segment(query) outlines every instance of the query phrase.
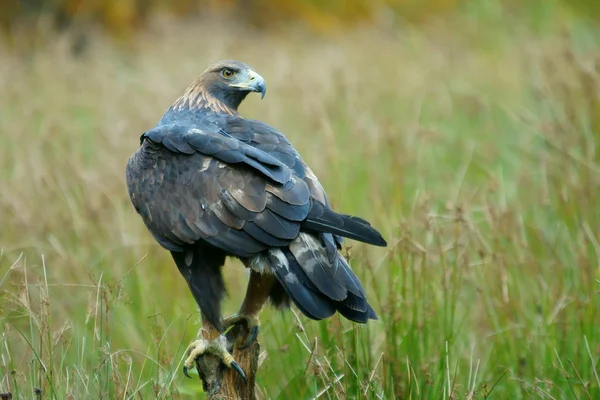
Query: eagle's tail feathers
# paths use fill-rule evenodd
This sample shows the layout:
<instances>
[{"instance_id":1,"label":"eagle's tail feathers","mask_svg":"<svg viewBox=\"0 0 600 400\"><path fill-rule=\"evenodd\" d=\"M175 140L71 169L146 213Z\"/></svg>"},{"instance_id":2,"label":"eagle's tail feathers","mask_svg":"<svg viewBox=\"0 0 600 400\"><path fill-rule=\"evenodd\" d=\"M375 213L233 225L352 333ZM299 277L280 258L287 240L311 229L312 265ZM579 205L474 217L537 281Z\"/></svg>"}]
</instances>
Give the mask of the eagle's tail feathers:
<instances>
[{"instance_id":1,"label":"eagle's tail feathers","mask_svg":"<svg viewBox=\"0 0 600 400\"><path fill-rule=\"evenodd\" d=\"M349 320L365 324L370 319L377 319L376 315L364 296L358 295L348 289L346 297L342 300L332 299L320 290L309 278L310 270L302 266L291 251L287 249L274 249L269 252L269 261L280 284L298 309L309 318L319 320L330 317L337 311ZM346 269L346 273L351 275L358 280L346 263L340 263L341 268Z\"/></svg>"},{"instance_id":2,"label":"eagle's tail feathers","mask_svg":"<svg viewBox=\"0 0 600 400\"><path fill-rule=\"evenodd\" d=\"M319 292L311 289L316 289L310 282L293 256L288 250L283 250L277 249L269 251L269 260L278 280L291 299L301 312L311 319L318 320L324 319L333 315L336 311L334 306L331 301Z\"/></svg>"},{"instance_id":3,"label":"eagle's tail feathers","mask_svg":"<svg viewBox=\"0 0 600 400\"><path fill-rule=\"evenodd\" d=\"M360 311L348 306L345 301L339 304L337 310L346 318L353 321L361 323L366 323L369 319L378 320L377 316L375 312L365 299L361 299L364 303L366 307L366 310ZM356 296L350 293L348 298Z\"/></svg>"}]
</instances>

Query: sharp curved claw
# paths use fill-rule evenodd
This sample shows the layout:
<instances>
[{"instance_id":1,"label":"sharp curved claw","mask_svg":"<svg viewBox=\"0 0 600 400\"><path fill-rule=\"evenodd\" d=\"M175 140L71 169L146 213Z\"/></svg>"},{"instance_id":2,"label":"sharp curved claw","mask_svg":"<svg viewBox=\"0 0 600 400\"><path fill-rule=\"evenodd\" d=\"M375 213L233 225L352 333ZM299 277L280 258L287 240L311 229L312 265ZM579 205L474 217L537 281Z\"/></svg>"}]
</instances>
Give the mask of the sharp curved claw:
<instances>
[{"instance_id":1,"label":"sharp curved claw","mask_svg":"<svg viewBox=\"0 0 600 400\"><path fill-rule=\"evenodd\" d=\"M236 361L232 361L230 365L230 367L236 371L240 376L245 383L247 380L245 373Z\"/></svg>"},{"instance_id":2,"label":"sharp curved claw","mask_svg":"<svg viewBox=\"0 0 600 400\"><path fill-rule=\"evenodd\" d=\"M192 376L188 373L188 369L184 364L183 369L183 374L188 378L192 379Z\"/></svg>"},{"instance_id":3,"label":"sharp curved claw","mask_svg":"<svg viewBox=\"0 0 600 400\"><path fill-rule=\"evenodd\" d=\"M245 349L252 345L256 340L258 336L259 332L259 327L260 326L256 325L254 327L253 325L248 335L248 337L246 341L239 349Z\"/></svg>"}]
</instances>

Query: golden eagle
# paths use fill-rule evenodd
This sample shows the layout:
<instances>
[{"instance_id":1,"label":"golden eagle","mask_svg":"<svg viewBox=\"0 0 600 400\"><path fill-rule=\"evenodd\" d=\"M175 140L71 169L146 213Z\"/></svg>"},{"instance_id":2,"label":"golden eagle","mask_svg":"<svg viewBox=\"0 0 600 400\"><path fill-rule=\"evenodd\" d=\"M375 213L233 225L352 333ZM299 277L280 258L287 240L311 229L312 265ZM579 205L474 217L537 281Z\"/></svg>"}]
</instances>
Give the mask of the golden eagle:
<instances>
[{"instance_id":1,"label":"golden eagle","mask_svg":"<svg viewBox=\"0 0 600 400\"><path fill-rule=\"evenodd\" d=\"M247 346L257 338L259 324L258 314L267 300L277 307L289 307L291 300L306 317L316 320L331 317L336 311L350 320L362 323L378 318L367 301L363 287L340 252L343 237L379 246L386 246L385 239L366 221L357 217L336 213L331 208L325 191L312 171L284 135L265 123L241 117L237 110L240 104L250 92L259 92L263 98L267 89L264 79L249 66L238 61L223 61L208 67L170 107L155 127L141 135L140 146L130 159L126 169L127 186L131 201L157 242L170 252L180 272L187 282L201 312L203 326L217 334L193 342L188 349L189 356L184 365L184 374L204 352L213 354L244 377L244 373L229 352L231 346L222 334L232 324L244 323L248 333ZM226 291L221 269L227 256L239 258L250 271L247 294L237 315L222 320L220 305Z\"/></svg>"}]
</instances>

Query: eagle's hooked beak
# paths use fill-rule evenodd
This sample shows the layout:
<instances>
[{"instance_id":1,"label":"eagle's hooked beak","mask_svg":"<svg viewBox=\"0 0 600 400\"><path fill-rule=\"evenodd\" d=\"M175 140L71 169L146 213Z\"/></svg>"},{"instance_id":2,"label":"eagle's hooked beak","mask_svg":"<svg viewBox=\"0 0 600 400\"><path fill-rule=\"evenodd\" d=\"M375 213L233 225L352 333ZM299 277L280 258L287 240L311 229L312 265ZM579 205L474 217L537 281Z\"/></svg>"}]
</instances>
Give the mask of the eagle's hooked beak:
<instances>
[{"instance_id":1,"label":"eagle's hooked beak","mask_svg":"<svg viewBox=\"0 0 600 400\"><path fill-rule=\"evenodd\" d=\"M265 97L266 91L266 83L263 77L254 71L250 69L247 74L247 82L231 85L238 88L260 93L261 95L261 99Z\"/></svg>"}]
</instances>

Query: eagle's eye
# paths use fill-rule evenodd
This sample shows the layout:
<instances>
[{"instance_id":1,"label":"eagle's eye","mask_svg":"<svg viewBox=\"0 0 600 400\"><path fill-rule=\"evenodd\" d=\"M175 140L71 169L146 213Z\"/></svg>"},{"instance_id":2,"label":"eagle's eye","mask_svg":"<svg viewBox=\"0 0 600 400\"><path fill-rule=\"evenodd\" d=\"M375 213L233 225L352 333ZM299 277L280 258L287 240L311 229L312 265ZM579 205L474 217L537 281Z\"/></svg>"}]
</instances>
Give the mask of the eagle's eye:
<instances>
[{"instance_id":1,"label":"eagle's eye","mask_svg":"<svg viewBox=\"0 0 600 400\"><path fill-rule=\"evenodd\" d=\"M226 68L222 70L222 76L228 79L229 79L236 73L230 69Z\"/></svg>"}]
</instances>

